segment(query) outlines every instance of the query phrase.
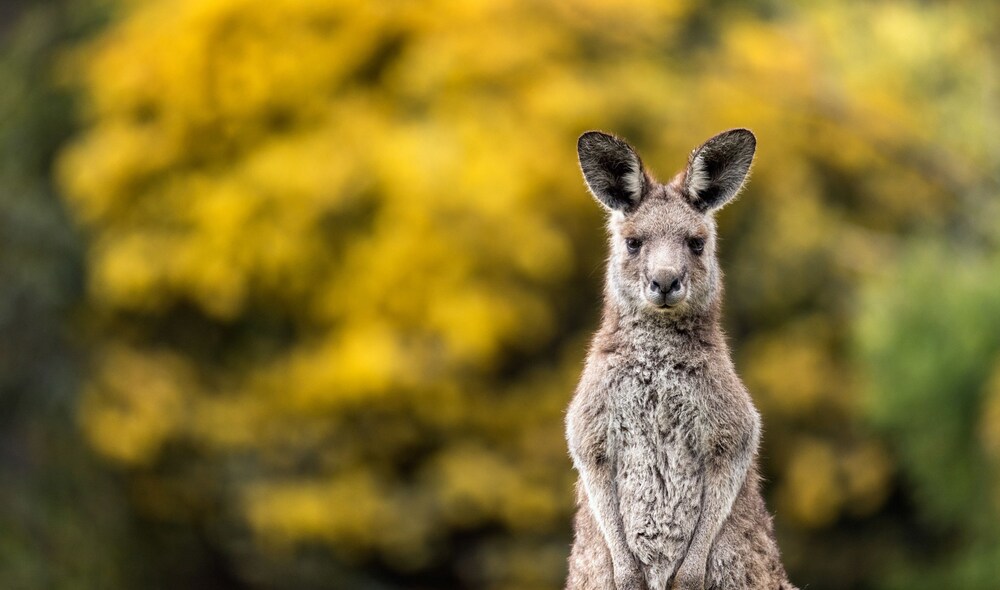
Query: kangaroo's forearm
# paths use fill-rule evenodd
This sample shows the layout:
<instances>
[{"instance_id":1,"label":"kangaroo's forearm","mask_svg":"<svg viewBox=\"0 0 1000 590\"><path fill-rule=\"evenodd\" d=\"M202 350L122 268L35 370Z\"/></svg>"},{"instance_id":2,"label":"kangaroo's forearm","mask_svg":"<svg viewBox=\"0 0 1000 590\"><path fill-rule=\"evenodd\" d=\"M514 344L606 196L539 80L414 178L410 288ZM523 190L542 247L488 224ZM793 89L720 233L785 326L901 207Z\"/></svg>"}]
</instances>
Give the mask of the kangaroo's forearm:
<instances>
[{"instance_id":1,"label":"kangaroo's forearm","mask_svg":"<svg viewBox=\"0 0 1000 590\"><path fill-rule=\"evenodd\" d=\"M710 469L706 472L703 493L702 511L694 532L685 561L691 561L695 564L706 564L712 544L732 510L737 496L745 481L750 461L735 462L728 472L718 469Z\"/></svg>"},{"instance_id":2,"label":"kangaroo's forearm","mask_svg":"<svg viewBox=\"0 0 1000 590\"><path fill-rule=\"evenodd\" d=\"M567 437L573 462L579 474L586 501L610 554L616 581L638 577L638 567L633 554L627 543L619 502L617 486L614 476L611 442L608 436L607 407L600 389L586 386L586 376L571 406L567 418Z\"/></svg>"},{"instance_id":3,"label":"kangaroo's forearm","mask_svg":"<svg viewBox=\"0 0 1000 590\"><path fill-rule=\"evenodd\" d=\"M702 510L683 563L678 573L678 578L686 578L683 585L690 583L691 579L703 579L707 565L710 550L725 521L729 516L737 497L745 482L756 452L759 436L759 423L754 421L747 432L735 446L715 456L706 464L702 504Z\"/></svg>"},{"instance_id":4,"label":"kangaroo's forearm","mask_svg":"<svg viewBox=\"0 0 1000 590\"><path fill-rule=\"evenodd\" d=\"M587 500L606 542L612 557L612 561L617 568L632 564L635 560L627 544L623 522L618 504L617 492L610 468L606 465L598 466L578 466L578 470L585 489Z\"/></svg>"}]
</instances>

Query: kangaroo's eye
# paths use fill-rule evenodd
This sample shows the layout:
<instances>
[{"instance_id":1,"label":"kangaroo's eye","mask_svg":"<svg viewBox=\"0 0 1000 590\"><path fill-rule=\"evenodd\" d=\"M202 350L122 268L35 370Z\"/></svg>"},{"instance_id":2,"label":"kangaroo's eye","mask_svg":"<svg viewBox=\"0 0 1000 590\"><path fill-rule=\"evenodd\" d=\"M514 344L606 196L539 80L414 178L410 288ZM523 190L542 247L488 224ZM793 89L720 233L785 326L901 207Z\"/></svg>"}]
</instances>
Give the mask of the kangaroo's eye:
<instances>
[{"instance_id":1,"label":"kangaroo's eye","mask_svg":"<svg viewBox=\"0 0 1000 590\"><path fill-rule=\"evenodd\" d=\"M638 252L641 247L642 243L640 239L634 238L626 238L625 240L626 248L630 254L634 254Z\"/></svg>"},{"instance_id":2,"label":"kangaroo's eye","mask_svg":"<svg viewBox=\"0 0 1000 590\"><path fill-rule=\"evenodd\" d=\"M688 246L692 252L697 255L702 253L704 249L705 241L703 238L691 237L693 238L688 238L687 242Z\"/></svg>"}]
</instances>

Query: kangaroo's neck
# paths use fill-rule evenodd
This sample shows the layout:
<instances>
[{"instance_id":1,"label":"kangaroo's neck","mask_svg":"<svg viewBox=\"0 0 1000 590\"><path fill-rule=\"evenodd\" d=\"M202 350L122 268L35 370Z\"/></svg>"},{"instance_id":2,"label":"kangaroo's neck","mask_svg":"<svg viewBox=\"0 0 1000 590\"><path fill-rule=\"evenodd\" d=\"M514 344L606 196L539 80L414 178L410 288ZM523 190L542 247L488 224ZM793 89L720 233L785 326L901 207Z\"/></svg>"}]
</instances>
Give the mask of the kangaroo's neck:
<instances>
[{"instance_id":1,"label":"kangaroo's neck","mask_svg":"<svg viewBox=\"0 0 1000 590\"><path fill-rule=\"evenodd\" d=\"M672 350L704 353L710 351L720 354L729 354L720 324L721 305L718 301L702 312L679 314L646 310L623 309L610 297L605 300L601 325L595 343L603 352L613 352L617 350L639 348L665 352Z\"/></svg>"}]
</instances>

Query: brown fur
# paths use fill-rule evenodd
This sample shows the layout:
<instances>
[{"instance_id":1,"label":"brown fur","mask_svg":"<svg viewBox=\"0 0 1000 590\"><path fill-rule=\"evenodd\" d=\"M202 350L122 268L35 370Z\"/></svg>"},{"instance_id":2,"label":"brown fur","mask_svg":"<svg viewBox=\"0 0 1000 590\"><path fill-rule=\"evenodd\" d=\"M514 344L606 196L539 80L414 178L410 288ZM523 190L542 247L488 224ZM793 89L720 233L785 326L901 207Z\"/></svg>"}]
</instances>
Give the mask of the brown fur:
<instances>
[{"instance_id":1,"label":"brown fur","mask_svg":"<svg viewBox=\"0 0 1000 590\"><path fill-rule=\"evenodd\" d=\"M780 560L771 520L760 494L757 464L760 418L734 368L719 324L723 286L715 252L715 224L711 213L736 196L748 172L756 143L749 130L733 130L712 138L692 153L687 169L665 186L652 179L631 147L617 138L593 131L582 136L579 145L581 166L590 191L610 212L611 255L609 259L603 318L566 419L569 448L579 475L574 542L569 562L568 590L705 589L792 589Z\"/></svg>"}]
</instances>

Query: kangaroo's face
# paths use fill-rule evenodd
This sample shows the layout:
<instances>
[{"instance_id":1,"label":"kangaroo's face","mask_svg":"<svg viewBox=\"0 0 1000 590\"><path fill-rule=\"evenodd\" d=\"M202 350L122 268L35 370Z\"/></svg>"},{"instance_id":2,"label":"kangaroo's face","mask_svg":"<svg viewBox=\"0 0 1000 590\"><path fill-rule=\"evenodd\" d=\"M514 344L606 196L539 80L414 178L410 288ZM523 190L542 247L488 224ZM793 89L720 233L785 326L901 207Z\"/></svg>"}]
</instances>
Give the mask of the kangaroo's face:
<instances>
[{"instance_id":1,"label":"kangaroo's face","mask_svg":"<svg viewBox=\"0 0 1000 590\"><path fill-rule=\"evenodd\" d=\"M656 182L645 170L637 154L629 145L612 136L597 132L589 132L580 137L578 148L580 161L588 187L601 204L610 211L611 252L608 277L611 292L618 303L634 311L681 314L705 311L711 306L720 289L720 274L716 258L714 212L735 197L744 182L755 151L755 137L747 129L736 129L717 135L692 152L687 168L666 185Z\"/></svg>"},{"instance_id":2,"label":"kangaroo's face","mask_svg":"<svg viewBox=\"0 0 1000 590\"><path fill-rule=\"evenodd\" d=\"M615 295L634 307L647 305L652 309L664 311L672 309L678 311L691 306L702 307L710 303L716 286L717 272L714 253L715 229L711 218L692 209L680 195L675 187L656 184L631 214L614 213L610 219L611 246L612 250L610 276Z\"/></svg>"}]
</instances>

